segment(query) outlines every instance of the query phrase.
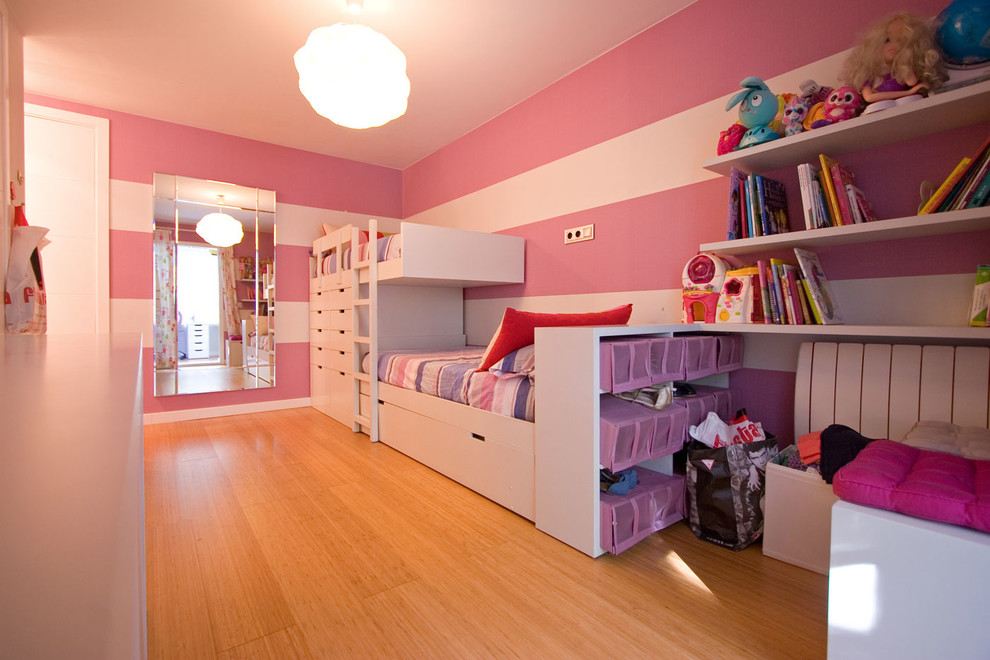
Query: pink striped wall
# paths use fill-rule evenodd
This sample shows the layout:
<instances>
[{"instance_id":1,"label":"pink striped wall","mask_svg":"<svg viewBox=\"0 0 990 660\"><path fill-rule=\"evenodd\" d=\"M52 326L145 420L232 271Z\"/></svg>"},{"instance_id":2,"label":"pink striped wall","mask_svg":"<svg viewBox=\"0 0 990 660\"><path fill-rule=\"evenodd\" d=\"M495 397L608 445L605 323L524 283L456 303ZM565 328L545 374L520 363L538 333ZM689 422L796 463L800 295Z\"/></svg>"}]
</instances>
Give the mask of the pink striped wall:
<instances>
[{"instance_id":1,"label":"pink striped wall","mask_svg":"<svg viewBox=\"0 0 990 660\"><path fill-rule=\"evenodd\" d=\"M405 218L453 202L470 217L471 196L512 178L524 178L533 170L673 116L737 91L740 79L753 74L768 79L812 64L853 46L861 29L891 11L906 9L933 16L945 5L944 0L883 0L872 3L844 0L827 3L793 3L755 10L753 4L722 0L701 0L403 171L403 206ZM476 301L554 296L679 289L681 269L702 243L724 239L727 187L723 177L514 226L508 217L503 232L526 237L526 284L465 290L465 298ZM920 179L941 181L960 158L976 150L990 131L988 123L842 157L883 218L916 214ZM830 279L849 279L971 273L988 259L990 231L819 249ZM750 367L732 375L731 384L742 393L740 404L787 442L792 434L794 372ZM765 173L786 183L793 217L800 217L800 198L795 168ZM561 239L563 228L596 223L595 241L565 247ZM624 172L634 159L621 154L605 166ZM735 114L726 112L725 127L735 121ZM711 156L715 156L716 133L711 134ZM677 152L660 157L678 159Z\"/></svg>"},{"instance_id":2,"label":"pink striped wall","mask_svg":"<svg viewBox=\"0 0 990 660\"><path fill-rule=\"evenodd\" d=\"M110 179L150 185L154 171L220 180L275 190L280 203L395 217L401 216L401 173L397 170L341 159L75 103L28 94L26 102L110 119ZM152 413L302 398L309 397L309 348L306 342L278 343L276 388L164 397L154 397L151 348L144 351L144 411ZM111 299L153 299L151 217L146 232L112 229L110 233L110 263ZM278 271L276 299L285 302L308 302L308 246L278 245L275 252Z\"/></svg>"},{"instance_id":3,"label":"pink striped wall","mask_svg":"<svg viewBox=\"0 0 990 660\"><path fill-rule=\"evenodd\" d=\"M406 217L688 109L737 89L740 79L754 74L767 79L852 46L858 31L885 13L907 8L923 15L936 15L946 0L879 0L871 3L843 0L825 3L796 2L756 8L753 4L728 0L701 0L621 45L458 140L403 171L403 208Z\"/></svg>"},{"instance_id":4,"label":"pink striped wall","mask_svg":"<svg viewBox=\"0 0 990 660\"><path fill-rule=\"evenodd\" d=\"M277 200L282 203L390 217L401 216L401 171L314 153L77 103L27 94L26 102L109 119L111 127L110 150L110 179L150 184L152 172L160 172L225 181L277 191Z\"/></svg>"}]
</instances>

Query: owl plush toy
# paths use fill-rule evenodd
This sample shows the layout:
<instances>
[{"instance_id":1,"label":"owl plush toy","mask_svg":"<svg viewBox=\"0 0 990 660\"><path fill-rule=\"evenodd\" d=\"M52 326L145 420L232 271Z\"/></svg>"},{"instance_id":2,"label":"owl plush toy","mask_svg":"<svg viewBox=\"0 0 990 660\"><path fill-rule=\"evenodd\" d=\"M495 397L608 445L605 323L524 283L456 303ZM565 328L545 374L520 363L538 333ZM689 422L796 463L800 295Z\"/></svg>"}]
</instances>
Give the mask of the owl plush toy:
<instances>
[{"instance_id":1,"label":"owl plush toy","mask_svg":"<svg viewBox=\"0 0 990 660\"><path fill-rule=\"evenodd\" d=\"M862 100L860 95L853 87L844 86L836 89L830 94L824 103L813 106L807 117L810 122L809 128L819 128L855 117L859 112Z\"/></svg>"}]
</instances>

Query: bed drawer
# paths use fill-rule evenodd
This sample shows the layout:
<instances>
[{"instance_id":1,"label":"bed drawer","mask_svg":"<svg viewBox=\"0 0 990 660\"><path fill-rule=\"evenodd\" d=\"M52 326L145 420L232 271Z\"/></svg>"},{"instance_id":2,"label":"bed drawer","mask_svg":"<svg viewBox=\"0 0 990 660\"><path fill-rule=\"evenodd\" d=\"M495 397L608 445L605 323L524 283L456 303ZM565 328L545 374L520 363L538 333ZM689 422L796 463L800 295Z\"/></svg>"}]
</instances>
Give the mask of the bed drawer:
<instances>
[{"instance_id":1,"label":"bed drawer","mask_svg":"<svg viewBox=\"0 0 990 660\"><path fill-rule=\"evenodd\" d=\"M530 520L534 520L534 458L531 453L523 452L493 436L485 437L454 425L407 410L393 404L385 403L379 407L379 439L386 444L505 507Z\"/></svg>"}]
</instances>

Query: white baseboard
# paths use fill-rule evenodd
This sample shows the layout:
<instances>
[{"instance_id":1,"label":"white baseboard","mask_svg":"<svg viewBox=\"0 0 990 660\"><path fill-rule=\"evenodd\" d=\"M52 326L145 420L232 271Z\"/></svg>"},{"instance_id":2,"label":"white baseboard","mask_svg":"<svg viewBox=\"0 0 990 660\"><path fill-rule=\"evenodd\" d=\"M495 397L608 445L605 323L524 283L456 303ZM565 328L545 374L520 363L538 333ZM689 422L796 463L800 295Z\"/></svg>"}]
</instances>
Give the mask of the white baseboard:
<instances>
[{"instance_id":1,"label":"white baseboard","mask_svg":"<svg viewBox=\"0 0 990 660\"><path fill-rule=\"evenodd\" d=\"M253 403L190 409L157 413L144 413L143 418L143 425L183 421L270 411L311 406L311 401L309 397L290 399Z\"/></svg>"}]
</instances>

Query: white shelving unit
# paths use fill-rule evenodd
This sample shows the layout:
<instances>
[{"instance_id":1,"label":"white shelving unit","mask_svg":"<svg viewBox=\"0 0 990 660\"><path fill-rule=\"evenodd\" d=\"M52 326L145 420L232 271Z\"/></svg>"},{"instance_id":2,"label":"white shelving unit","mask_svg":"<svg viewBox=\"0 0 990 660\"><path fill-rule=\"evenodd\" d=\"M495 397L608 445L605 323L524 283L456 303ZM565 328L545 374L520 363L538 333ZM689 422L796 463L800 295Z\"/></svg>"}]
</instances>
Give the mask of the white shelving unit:
<instances>
[{"instance_id":1,"label":"white shelving unit","mask_svg":"<svg viewBox=\"0 0 990 660\"><path fill-rule=\"evenodd\" d=\"M833 156L858 151L990 120L990 80L947 92L901 106L835 124L726 154L703 162L703 168L727 176L733 166L750 172L769 171L815 159L820 152Z\"/></svg>"},{"instance_id":2,"label":"white shelving unit","mask_svg":"<svg viewBox=\"0 0 990 660\"><path fill-rule=\"evenodd\" d=\"M777 170L816 159L819 153L834 155L864 150L895 142L990 120L990 80L934 96L898 107L723 155L702 163L705 169L727 175L733 167L752 172ZM796 247L810 248L950 234L990 229L990 207L978 208L882 220L867 223L820 229L807 229L769 236L703 243L699 249L726 255L742 255L786 250ZM876 324L864 325L802 325L714 324L706 326L711 330L739 333L792 335L812 337L855 337L984 343L990 340L990 330L964 326L909 326Z\"/></svg>"},{"instance_id":3,"label":"white shelving unit","mask_svg":"<svg viewBox=\"0 0 990 660\"><path fill-rule=\"evenodd\" d=\"M874 221L866 223L819 229L793 231L769 236L714 242L701 244L699 249L722 254L741 255L772 250L800 247L810 248L872 241L901 239L981 230L990 228L990 208L984 207L947 212Z\"/></svg>"}]
</instances>

